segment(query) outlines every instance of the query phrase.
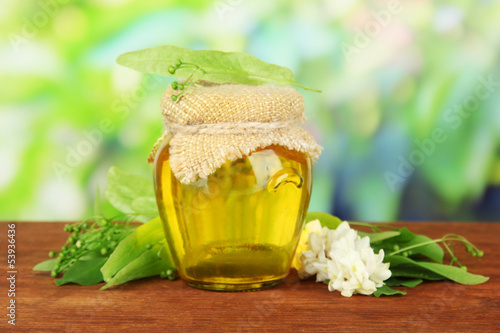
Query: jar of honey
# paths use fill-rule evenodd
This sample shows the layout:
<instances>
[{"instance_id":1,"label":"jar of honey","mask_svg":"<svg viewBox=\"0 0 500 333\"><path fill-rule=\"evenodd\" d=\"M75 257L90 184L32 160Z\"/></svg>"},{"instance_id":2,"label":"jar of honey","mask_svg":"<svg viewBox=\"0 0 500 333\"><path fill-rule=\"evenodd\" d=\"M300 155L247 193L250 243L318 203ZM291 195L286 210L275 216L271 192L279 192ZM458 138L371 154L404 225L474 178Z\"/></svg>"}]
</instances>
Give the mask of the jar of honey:
<instances>
[{"instance_id":1,"label":"jar of honey","mask_svg":"<svg viewBox=\"0 0 500 333\"><path fill-rule=\"evenodd\" d=\"M154 172L157 201L167 240L180 277L191 286L203 289L223 291L241 291L268 288L281 282L288 274L302 229L310 198L312 182L312 160L319 155L319 146L298 124L303 117L303 99L293 88L270 86L204 85L193 89L191 93L176 101L171 101L168 88L162 102L166 133L154 155Z\"/></svg>"}]
</instances>

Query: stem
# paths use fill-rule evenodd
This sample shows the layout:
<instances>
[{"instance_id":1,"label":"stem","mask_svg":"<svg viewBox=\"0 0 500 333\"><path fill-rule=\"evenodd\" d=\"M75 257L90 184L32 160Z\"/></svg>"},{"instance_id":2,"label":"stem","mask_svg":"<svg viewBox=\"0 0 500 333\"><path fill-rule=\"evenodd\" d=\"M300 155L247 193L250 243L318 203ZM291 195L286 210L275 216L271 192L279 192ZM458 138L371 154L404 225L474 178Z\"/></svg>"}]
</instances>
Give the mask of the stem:
<instances>
[{"instance_id":1,"label":"stem","mask_svg":"<svg viewBox=\"0 0 500 333\"><path fill-rule=\"evenodd\" d=\"M442 239L436 239L424 242L410 246L394 251L387 255L394 255L403 252L419 247L435 243L443 242L444 240L444 238L440 238Z\"/></svg>"}]
</instances>

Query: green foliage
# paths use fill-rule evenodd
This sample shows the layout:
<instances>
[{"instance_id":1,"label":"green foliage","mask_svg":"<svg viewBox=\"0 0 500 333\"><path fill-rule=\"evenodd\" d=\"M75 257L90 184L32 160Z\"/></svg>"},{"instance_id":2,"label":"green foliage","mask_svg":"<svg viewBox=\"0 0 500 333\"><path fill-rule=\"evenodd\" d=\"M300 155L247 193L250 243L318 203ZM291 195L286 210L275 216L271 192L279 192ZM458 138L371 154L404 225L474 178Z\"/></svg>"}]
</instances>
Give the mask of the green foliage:
<instances>
[{"instance_id":1,"label":"green foliage","mask_svg":"<svg viewBox=\"0 0 500 333\"><path fill-rule=\"evenodd\" d=\"M386 285L390 287L397 286L401 286L408 287L412 288L422 283L423 281L422 279L416 278L402 278L392 277L385 281Z\"/></svg>"},{"instance_id":2,"label":"green foliage","mask_svg":"<svg viewBox=\"0 0 500 333\"><path fill-rule=\"evenodd\" d=\"M148 250L143 251L137 258L131 260L112 277L107 281L106 285L101 288L102 291L111 287L125 283L129 281L152 276L161 275L165 275L170 279L175 273L175 267L171 262L169 263L165 262L160 254L163 248L167 246L165 241L156 244Z\"/></svg>"},{"instance_id":3,"label":"green foliage","mask_svg":"<svg viewBox=\"0 0 500 333\"><path fill-rule=\"evenodd\" d=\"M71 234L60 252L51 251L48 256L53 257L57 255L57 259L51 259L37 264L32 270L39 271L51 271L51 275L55 278L62 273L62 278L54 281L58 285L73 283L84 285L92 285L106 280L107 284L100 289L102 290L133 280L146 277L158 275L171 279L177 278L176 269L167 245L160 218L157 217L138 227L134 227L127 222L113 222L97 214L93 223L86 222L65 226L64 230ZM108 187L106 191L106 195L116 208L127 210L134 209L134 215L124 214L119 216L123 218L145 218L140 213L153 213L146 204L151 194L152 182L142 177L124 172L113 166L108 175ZM99 190L97 192L94 212L98 214L102 212ZM134 204L141 201L145 203L135 205L140 208L134 208Z\"/></svg>"},{"instance_id":4,"label":"green foliage","mask_svg":"<svg viewBox=\"0 0 500 333\"><path fill-rule=\"evenodd\" d=\"M50 259L39 263L33 267L33 270L36 271L53 271L57 263L57 260L55 259Z\"/></svg>"},{"instance_id":5,"label":"green foliage","mask_svg":"<svg viewBox=\"0 0 500 333\"><path fill-rule=\"evenodd\" d=\"M158 217L139 227L119 244L115 252L110 257L107 263L101 268L105 281L109 282L116 275L122 270L126 268L130 263L139 258L146 252L158 255L156 259L160 258L159 254L162 246L165 246L165 237L164 232L160 218ZM170 257L166 263L171 269L176 269Z\"/></svg>"},{"instance_id":6,"label":"green foliage","mask_svg":"<svg viewBox=\"0 0 500 333\"><path fill-rule=\"evenodd\" d=\"M105 193L107 200L117 209L125 214L136 215L135 220L142 222L150 221L152 216L158 215L153 185L151 180L141 176L128 173L121 170L115 167L109 169L107 187Z\"/></svg>"},{"instance_id":7,"label":"green foliage","mask_svg":"<svg viewBox=\"0 0 500 333\"><path fill-rule=\"evenodd\" d=\"M371 243L375 251L383 249L385 253L391 253L393 250L411 247L411 252L406 252L406 256L424 256L430 259L441 263L443 262L444 252L442 248L428 237L423 235L417 235L411 232L405 227L404 227L396 231L389 231L375 234L374 238L370 237ZM379 234L382 234L382 239L379 239ZM392 234L392 237L388 237Z\"/></svg>"},{"instance_id":8,"label":"green foliage","mask_svg":"<svg viewBox=\"0 0 500 333\"><path fill-rule=\"evenodd\" d=\"M389 296L398 295L406 295L407 293L405 292L393 289L386 285L383 286L378 288L377 289L373 294L374 296L379 297L383 295Z\"/></svg>"},{"instance_id":9,"label":"green foliage","mask_svg":"<svg viewBox=\"0 0 500 333\"><path fill-rule=\"evenodd\" d=\"M80 260L76 261L73 265L68 268L61 279L55 280L55 283L59 286L69 283L75 283L81 285L92 285L103 281L103 277L100 271L100 269L105 262L107 261L108 257L100 257L96 257L85 260Z\"/></svg>"},{"instance_id":10,"label":"green foliage","mask_svg":"<svg viewBox=\"0 0 500 333\"><path fill-rule=\"evenodd\" d=\"M144 73L153 73L178 78L188 78L184 84L175 83L172 88L183 90L200 79L218 83L224 83L229 82L239 84L250 84L254 85L270 83L285 84L299 86L306 89L314 90L297 84L293 74L290 69L262 61L251 55L239 52L225 52L213 50L194 50L171 45L158 47L125 53L118 57L117 62L122 65ZM183 91L179 95L173 95L176 99Z\"/></svg>"},{"instance_id":11,"label":"green foliage","mask_svg":"<svg viewBox=\"0 0 500 333\"><path fill-rule=\"evenodd\" d=\"M397 231L382 231L384 232L368 233L359 232L357 233L362 237L368 236L370 238L370 242L372 245L391 238L393 239L396 237L401 235L401 232Z\"/></svg>"},{"instance_id":12,"label":"green foliage","mask_svg":"<svg viewBox=\"0 0 500 333\"><path fill-rule=\"evenodd\" d=\"M468 285L473 285L485 283L490 278L483 276L470 273L458 267L449 265L445 265L438 263L420 261L416 261L402 256L385 256L385 262L390 262L393 276L408 277L418 277L433 280L444 279L448 279L455 282Z\"/></svg>"},{"instance_id":13,"label":"green foliage","mask_svg":"<svg viewBox=\"0 0 500 333\"><path fill-rule=\"evenodd\" d=\"M305 223L318 219L323 227L326 227L330 229L336 229L342 222L339 218L330 214L322 212L308 212L306 216Z\"/></svg>"}]
</instances>

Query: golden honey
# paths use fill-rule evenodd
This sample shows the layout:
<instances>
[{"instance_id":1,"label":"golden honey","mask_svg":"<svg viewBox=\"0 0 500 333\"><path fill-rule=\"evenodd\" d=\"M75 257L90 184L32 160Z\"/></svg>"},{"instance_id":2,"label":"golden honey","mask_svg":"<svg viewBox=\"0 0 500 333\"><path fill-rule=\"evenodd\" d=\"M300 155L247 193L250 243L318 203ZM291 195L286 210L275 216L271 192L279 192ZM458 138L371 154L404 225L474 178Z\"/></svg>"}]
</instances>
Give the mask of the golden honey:
<instances>
[{"instance_id":1,"label":"golden honey","mask_svg":"<svg viewBox=\"0 0 500 333\"><path fill-rule=\"evenodd\" d=\"M181 278L194 287L213 290L233 291L263 289L279 283L288 273L302 228L310 197L312 176L311 159L305 154L279 146L269 146L234 161L225 163L205 180L201 179L190 184L184 184L175 178L169 164L169 146L165 143L158 152L155 163L155 183L157 200L168 243Z\"/></svg>"}]
</instances>

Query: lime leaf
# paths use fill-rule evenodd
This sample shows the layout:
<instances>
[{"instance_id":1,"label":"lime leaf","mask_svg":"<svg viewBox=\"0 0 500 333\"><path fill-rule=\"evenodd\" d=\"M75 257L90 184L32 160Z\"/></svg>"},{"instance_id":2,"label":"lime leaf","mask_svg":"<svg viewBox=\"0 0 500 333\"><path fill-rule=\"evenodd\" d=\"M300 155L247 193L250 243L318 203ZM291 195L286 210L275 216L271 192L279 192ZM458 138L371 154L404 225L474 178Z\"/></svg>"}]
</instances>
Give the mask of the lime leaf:
<instances>
[{"instance_id":1,"label":"lime leaf","mask_svg":"<svg viewBox=\"0 0 500 333\"><path fill-rule=\"evenodd\" d=\"M134 260L140 256L150 248L157 244L165 241L165 237L161 221L159 217L158 217L138 227L135 231L120 242L107 261L101 269L105 281L109 281L114 276L121 270Z\"/></svg>"},{"instance_id":2,"label":"lime leaf","mask_svg":"<svg viewBox=\"0 0 500 333\"><path fill-rule=\"evenodd\" d=\"M33 271L52 271L55 267L57 263L57 259L51 259L38 263L34 268L33 266Z\"/></svg>"},{"instance_id":3,"label":"lime leaf","mask_svg":"<svg viewBox=\"0 0 500 333\"><path fill-rule=\"evenodd\" d=\"M109 170L105 195L108 201L118 210L126 214L138 214L136 220L142 222L146 222L150 220L152 216L157 216L157 207L149 204L155 199L155 195L152 180L146 178L138 175L127 173L115 167L113 167Z\"/></svg>"},{"instance_id":4,"label":"lime leaf","mask_svg":"<svg viewBox=\"0 0 500 333\"><path fill-rule=\"evenodd\" d=\"M391 277L391 278L385 281L385 284L390 287L397 286L411 287L411 288L416 286L422 283L423 281L422 279L418 278L411 278L407 279L405 278L401 278Z\"/></svg>"},{"instance_id":5,"label":"lime leaf","mask_svg":"<svg viewBox=\"0 0 500 333\"><path fill-rule=\"evenodd\" d=\"M103 277L100 270L103 265L106 261L108 257L102 257L98 258L94 258L89 260L78 260L66 271L61 279L54 281L58 286L63 285L69 283L75 283L81 285L90 285L98 283L103 281Z\"/></svg>"},{"instance_id":6,"label":"lime leaf","mask_svg":"<svg viewBox=\"0 0 500 333\"><path fill-rule=\"evenodd\" d=\"M437 262L442 263L444 256L444 250L436 243L433 243L425 245L410 249L415 254L419 254ZM404 243L400 243L400 248L403 248L419 244L420 243L428 242L433 241L429 237L422 235L416 235L411 241Z\"/></svg>"},{"instance_id":7,"label":"lime leaf","mask_svg":"<svg viewBox=\"0 0 500 333\"><path fill-rule=\"evenodd\" d=\"M418 264L422 267L441 275L446 278L455 282L468 285L475 285L484 283L490 279L484 276L470 273L455 266L439 264L440 263L420 262Z\"/></svg>"},{"instance_id":8,"label":"lime leaf","mask_svg":"<svg viewBox=\"0 0 500 333\"><path fill-rule=\"evenodd\" d=\"M489 278L484 276L470 273L455 266L439 264L440 263L422 262L418 262L406 257L395 255L391 256L386 256L383 262L389 262L391 266L391 272L393 277L413 277L434 280L448 279L462 284L471 285L481 284L489 280Z\"/></svg>"},{"instance_id":9,"label":"lime leaf","mask_svg":"<svg viewBox=\"0 0 500 333\"><path fill-rule=\"evenodd\" d=\"M330 229L336 229L342 222L338 217L322 212L308 212L306 216L306 223L318 219L323 227L326 227Z\"/></svg>"},{"instance_id":10,"label":"lime leaf","mask_svg":"<svg viewBox=\"0 0 500 333\"><path fill-rule=\"evenodd\" d=\"M131 209L136 212L158 212L158 208L155 197L138 197L131 202Z\"/></svg>"},{"instance_id":11,"label":"lime leaf","mask_svg":"<svg viewBox=\"0 0 500 333\"><path fill-rule=\"evenodd\" d=\"M439 274L434 273L428 270L421 267L410 264L403 264L396 267L390 267L391 272L391 276L398 277L419 278L427 280L444 280L445 278Z\"/></svg>"},{"instance_id":12,"label":"lime leaf","mask_svg":"<svg viewBox=\"0 0 500 333\"><path fill-rule=\"evenodd\" d=\"M166 262L159 257L158 254L162 247L166 247L166 241L161 244L157 244L150 249L145 251L138 257L131 261L124 267L99 290L104 290L110 287L122 284L134 280L147 277L158 275L163 271L170 269L175 270L175 267Z\"/></svg>"},{"instance_id":13,"label":"lime leaf","mask_svg":"<svg viewBox=\"0 0 500 333\"><path fill-rule=\"evenodd\" d=\"M378 288L377 289L373 294L374 296L379 297L383 295L389 296L396 295L406 295L407 293L405 292L393 289L386 285L383 286Z\"/></svg>"},{"instance_id":14,"label":"lime leaf","mask_svg":"<svg viewBox=\"0 0 500 333\"><path fill-rule=\"evenodd\" d=\"M370 243L374 243L382 241L391 238L396 237L400 235L400 232L396 231L388 231L373 233L369 233L359 232L358 230L358 234L361 238L362 237L368 236L370 239Z\"/></svg>"},{"instance_id":15,"label":"lime leaf","mask_svg":"<svg viewBox=\"0 0 500 333\"><path fill-rule=\"evenodd\" d=\"M211 50L195 50L169 45L129 52L121 55L117 58L117 63L144 73L150 73L179 78L188 78L194 73L198 73L201 79L218 83L224 83L229 82L239 84L247 84L254 85L270 83L283 84L298 86L310 90L315 90L297 84L292 72L288 68L265 62L251 55L237 52L226 52ZM173 69L179 60L183 63L179 68Z\"/></svg>"}]
</instances>

